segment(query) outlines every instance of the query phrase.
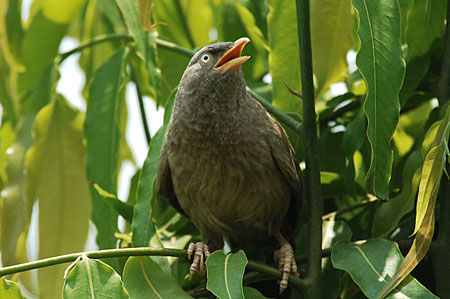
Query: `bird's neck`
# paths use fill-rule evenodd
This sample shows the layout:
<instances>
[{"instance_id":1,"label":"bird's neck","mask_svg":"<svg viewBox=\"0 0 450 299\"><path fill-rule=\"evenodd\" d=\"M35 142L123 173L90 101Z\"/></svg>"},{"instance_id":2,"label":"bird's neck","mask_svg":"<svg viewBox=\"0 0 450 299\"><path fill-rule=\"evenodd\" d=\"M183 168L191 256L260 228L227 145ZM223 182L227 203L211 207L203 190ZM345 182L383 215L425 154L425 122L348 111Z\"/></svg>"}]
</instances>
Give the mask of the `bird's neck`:
<instances>
[{"instance_id":1,"label":"bird's neck","mask_svg":"<svg viewBox=\"0 0 450 299\"><path fill-rule=\"evenodd\" d=\"M241 85L235 85L235 88L224 90L219 87L213 88L207 93L187 93L180 89L174 109L174 113L179 114L178 119L203 122L211 120L227 120L242 109L246 104L247 99L246 95L245 84Z\"/></svg>"},{"instance_id":2,"label":"bird's neck","mask_svg":"<svg viewBox=\"0 0 450 299\"><path fill-rule=\"evenodd\" d=\"M244 84L242 90L237 90L228 94L221 93L219 97L215 92L200 97L194 94L190 95L184 95L176 100L172 118L172 125L177 128L180 132L185 132L188 136L196 135L200 138L216 138L220 139L222 135L232 134L237 131L236 125L240 124L245 116L245 111L249 106ZM238 118L241 122L237 121Z\"/></svg>"}]
</instances>

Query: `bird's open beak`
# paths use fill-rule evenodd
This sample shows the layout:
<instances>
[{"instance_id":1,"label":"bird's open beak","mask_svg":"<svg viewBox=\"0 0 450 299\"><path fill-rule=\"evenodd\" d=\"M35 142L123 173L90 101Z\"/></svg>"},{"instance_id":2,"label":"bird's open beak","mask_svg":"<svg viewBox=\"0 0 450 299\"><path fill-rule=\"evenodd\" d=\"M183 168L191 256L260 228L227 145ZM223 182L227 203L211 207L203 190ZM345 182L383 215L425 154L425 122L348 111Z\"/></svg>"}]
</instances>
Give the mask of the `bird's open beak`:
<instances>
[{"instance_id":1,"label":"bird's open beak","mask_svg":"<svg viewBox=\"0 0 450 299\"><path fill-rule=\"evenodd\" d=\"M234 42L233 46L221 57L214 67L214 70L218 71L222 74L226 73L232 70L239 70L243 64L251 57L249 56L241 56L243 48L251 40L246 37L242 37Z\"/></svg>"}]
</instances>

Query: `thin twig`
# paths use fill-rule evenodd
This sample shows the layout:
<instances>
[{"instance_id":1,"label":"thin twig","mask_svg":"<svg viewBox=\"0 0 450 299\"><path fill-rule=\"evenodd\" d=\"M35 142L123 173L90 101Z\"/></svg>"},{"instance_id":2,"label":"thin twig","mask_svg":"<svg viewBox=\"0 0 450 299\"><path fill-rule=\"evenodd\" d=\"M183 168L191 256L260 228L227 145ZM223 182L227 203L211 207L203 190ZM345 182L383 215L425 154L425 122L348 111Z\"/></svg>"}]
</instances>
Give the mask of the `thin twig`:
<instances>
[{"instance_id":1,"label":"thin twig","mask_svg":"<svg viewBox=\"0 0 450 299\"><path fill-rule=\"evenodd\" d=\"M289 92L295 96L300 97L298 98L302 99L302 94L300 92L293 89L288 85L286 81L283 81L283 82L285 86L288 90Z\"/></svg>"},{"instance_id":2,"label":"thin twig","mask_svg":"<svg viewBox=\"0 0 450 299\"><path fill-rule=\"evenodd\" d=\"M367 194L367 199L359 203L345 208L341 210L332 212L327 214L322 217L324 220L331 219L343 214L354 210L358 208L363 207L373 202L378 200L379 199L375 196L370 194Z\"/></svg>"},{"instance_id":3,"label":"thin twig","mask_svg":"<svg viewBox=\"0 0 450 299\"><path fill-rule=\"evenodd\" d=\"M131 41L133 40L132 36L126 33L122 34L111 34L99 35L88 41L80 43L80 45L73 49L63 53L59 54L59 55L56 59L57 63L60 64L67 58L71 55L75 53L80 52L85 49L104 42L121 40L126 41Z\"/></svg>"},{"instance_id":4,"label":"thin twig","mask_svg":"<svg viewBox=\"0 0 450 299\"><path fill-rule=\"evenodd\" d=\"M187 49L176 44L165 40L159 39L156 40L158 46L159 46L162 48L167 49L179 54L189 57L193 56L196 52L197 51L193 50Z\"/></svg>"},{"instance_id":5,"label":"thin twig","mask_svg":"<svg viewBox=\"0 0 450 299\"><path fill-rule=\"evenodd\" d=\"M83 255L87 256L88 258L99 259L103 258L137 256L169 256L187 258L187 254L185 250L177 249L170 249L142 247L136 248L126 248L102 250L95 251L74 253L48 258L26 263L0 268L0 277L7 275L26 271L59 264L71 262L75 261L79 257Z\"/></svg>"}]
</instances>

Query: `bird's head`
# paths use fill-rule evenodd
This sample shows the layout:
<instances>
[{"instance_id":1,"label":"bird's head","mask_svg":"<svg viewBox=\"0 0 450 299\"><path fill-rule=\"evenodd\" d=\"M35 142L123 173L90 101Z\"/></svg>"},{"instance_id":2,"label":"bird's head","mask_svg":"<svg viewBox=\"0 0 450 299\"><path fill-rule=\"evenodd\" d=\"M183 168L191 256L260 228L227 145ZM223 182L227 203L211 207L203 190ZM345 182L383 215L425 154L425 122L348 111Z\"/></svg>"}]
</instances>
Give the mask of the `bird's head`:
<instances>
[{"instance_id":1,"label":"bird's head","mask_svg":"<svg viewBox=\"0 0 450 299\"><path fill-rule=\"evenodd\" d=\"M202 97L202 93L227 93L232 90L237 88L237 84L246 86L241 68L243 64L251 57L249 56L241 56L243 48L250 40L244 37L232 42L222 42L209 45L202 48L193 56L184 73L180 83L179 89L185 94L196 94Z\"/></svg>"}]
</instances>

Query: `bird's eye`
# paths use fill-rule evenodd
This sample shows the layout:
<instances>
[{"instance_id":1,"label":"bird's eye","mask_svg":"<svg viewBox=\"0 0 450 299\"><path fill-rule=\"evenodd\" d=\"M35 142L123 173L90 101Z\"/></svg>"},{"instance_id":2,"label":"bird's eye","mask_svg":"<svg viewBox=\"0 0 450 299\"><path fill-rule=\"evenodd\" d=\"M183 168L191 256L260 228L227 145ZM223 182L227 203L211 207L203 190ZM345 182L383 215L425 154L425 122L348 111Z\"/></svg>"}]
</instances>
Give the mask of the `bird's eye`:
<instances>
[{"instance_id":1,"label":"bird's eye","mask_svg":"<svg viewBox=\"0 0 450 299\"><path fill-rule=\"evenodd\" d=\"M201 57L201 61L203 64L207 64L209 63L211 59L210 55L206 53L207 54L203 54Z\"/></svg>"}]
</instances>

